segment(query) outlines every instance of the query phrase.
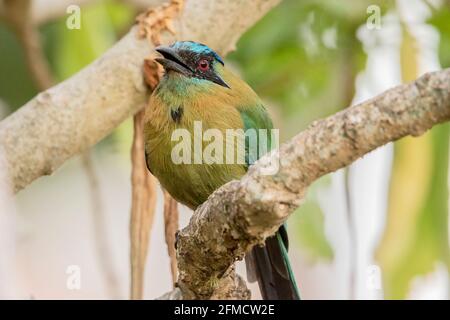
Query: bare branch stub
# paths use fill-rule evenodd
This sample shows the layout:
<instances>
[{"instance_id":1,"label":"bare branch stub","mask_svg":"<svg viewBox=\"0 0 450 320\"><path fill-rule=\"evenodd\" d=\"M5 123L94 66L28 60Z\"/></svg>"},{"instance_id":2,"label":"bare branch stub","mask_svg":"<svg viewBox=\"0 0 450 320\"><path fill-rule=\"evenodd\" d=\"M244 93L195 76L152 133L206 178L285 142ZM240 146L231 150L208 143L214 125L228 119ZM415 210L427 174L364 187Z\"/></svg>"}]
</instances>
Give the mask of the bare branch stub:
<instances>
[{"instance_id":1,"label":"bare branch stub","mask_svg":"<svg viewBox=\"0 0 450 320\"><path fill-rule=\"evenodd\" d=\"M164 189L164 221L165 239L167 247L168 254L170 259L170 266L173 284L175 285L177 281L177 276L178 272L176 254L175 246L176 238L176 233L179 227L179 219L178 204L176 200Z\"/></svg>"},{"instance_id":2,"label":"bare branch stub","mask_svg":"<svg viewBox=\"0 0 450 320\"><path fill-rule=\"evenodd\" d=\"M172 22L180 13L184 5L184 0L172 0L168 3L166 3L156 8L151 8L138 16L136 20L139 28L138 32L138 36L142 38L147 38L150 44L159 45L161 42L161 34L165 31L169 31L173 36L176 32Z\"/></svg>"}]
</instances>

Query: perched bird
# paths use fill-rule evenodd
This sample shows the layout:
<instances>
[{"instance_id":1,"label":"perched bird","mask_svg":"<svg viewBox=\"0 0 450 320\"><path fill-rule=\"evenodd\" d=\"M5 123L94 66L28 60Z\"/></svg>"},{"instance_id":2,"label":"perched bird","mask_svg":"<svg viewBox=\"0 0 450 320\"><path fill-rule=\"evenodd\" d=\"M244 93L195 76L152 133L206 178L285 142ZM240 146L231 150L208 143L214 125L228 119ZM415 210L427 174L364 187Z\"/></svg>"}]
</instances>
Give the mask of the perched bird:
<instances>
[{"instance_id":1,"label":"perched bird","mask_svg":"<svg viewBox=\"0 0 450 320\"><path fill-rule=\"evenodd\" d=\"M196 123L201 122L201 130L214 129L225 136L228 129L236 130L261 129L272 129L272 122L262 102L255 92L242 80L224 66L224 62L218 54L204 44L188 41L180 41L168 46L160 46L155 49L163 56L155 60L165 68L165 74L152 94L145 116L144 134L146 162L151 173L157 177L164 188L179 202L194 210L207 199L210 194L224 184L234 179L238 179L245 174L250 164L256 160L257 154L250 147L250 140L245 138L245 162L240 164L237 160L231 163L223 162L193 162L175 163L173 151L179 141L174 141L173 134L176 130L181 129L194 135ZM285 229L283 225L275 235L267 239L264 247L254 247L246 257L248 275L251 281L257 280L264 299L300 299L288 259L287 252L288 241ZM216 156L220 157L226 154L218 148ZM224 139L225 151L230 139ZM265 141L270 145L270 137L259 141ZM239 149L239 143L235 143L232 148ZM194 158L199 151L194 149ZM201 145L205 147L206 142L202 140ZM191 147L193 143L188 142L186 146ZM187 157L192 160L192 156Z\"/></svg>"}]
</instances>

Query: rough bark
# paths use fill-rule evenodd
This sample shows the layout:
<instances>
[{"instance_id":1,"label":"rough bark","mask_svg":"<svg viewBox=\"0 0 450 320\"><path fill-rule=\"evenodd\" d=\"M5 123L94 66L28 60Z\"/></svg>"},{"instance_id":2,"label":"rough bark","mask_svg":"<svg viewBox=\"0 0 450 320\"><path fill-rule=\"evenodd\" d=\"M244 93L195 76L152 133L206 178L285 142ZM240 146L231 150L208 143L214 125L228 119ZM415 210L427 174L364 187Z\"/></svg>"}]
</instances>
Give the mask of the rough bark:
<instances>
[{"instance_id":1,"label":"rough bark","mask_svg":"<svg viewBox=\"0 0 450 320\"><path fill-rule=\"evenodd\" d=\"M236 260L240 259L255 245L262 244L266 237L271 236L296 208L301 204L308 186L320 177L350 164L367 153L389 142L394 141L407 135L418 136L435 125L450 120L450 68L442 71L426 74L410 84L398 86L372 99L344 110L326 119L315 122L305 130L280 147L279 151L265 156L256 163L241 180L230 182L213 193L208 200L196 210L188 226L179 233L177 254L179 271L178 284L182 294L165 297L181 297L191 299L207 299L213 297L225 274ZM278 160L280 165L277 173L272 175L263 175L263 171L273 160Z\"/></svg>"},{"instance_id":2,"label":"rough bark","mask_svg":"<svg viewBox=\"0 0 450 320\"><path fill-rule=\"evenodd\" d=\"M81 152L101 140L124 120L139 110L146 102L148 94L142 75L142 62L149 54L153 48L145 39L137 39L137 27L133 27L128 34L106 53L80 72L67 80L41 93L0 123L0 144L3 146L13 189L16 192L41 176L51 174L67 159ZM233 49L239 36L281 0L217 1L197 0L187 2L181 16L173 25L178 39L193 40L205 43L224 54ZM166 31L161 38L163 43L170 43L175 39Z\"/></svg>"}]
</instances>

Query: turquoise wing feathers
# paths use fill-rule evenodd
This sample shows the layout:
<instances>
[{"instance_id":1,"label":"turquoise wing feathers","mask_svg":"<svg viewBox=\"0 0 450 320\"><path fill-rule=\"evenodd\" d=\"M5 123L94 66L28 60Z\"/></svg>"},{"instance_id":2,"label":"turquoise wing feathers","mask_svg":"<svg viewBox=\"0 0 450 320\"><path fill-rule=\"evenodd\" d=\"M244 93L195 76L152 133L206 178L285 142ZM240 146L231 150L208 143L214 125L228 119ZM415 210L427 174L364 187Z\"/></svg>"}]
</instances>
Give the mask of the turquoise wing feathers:
<instances>
[{"instance_id":1,"label":"turquoise wing feathers","mask_svg":"<svg viewBox=\"0 0 450 320\"><path fill-rule=\"evenodd\" d=\"M271 131L273 128L273 123L265 107L261 103L249 108L243 108L239 109L246 133L250 129L254 129L257 134L257 143L252 145L248 134L245 135L246 161L247 167L263 156L265 152L260 152L260 147L262 143L266 144L265 149L268 153L274 145L273 144ZM275 272L282 277L278 279L284 279L290 282L289 286L293 292L292 297L296 299L300 299L300 295L289 260L288 253L288 242L286 230L286 223L280 227L275 236L276 241L267 240L278 243L278 248L268 245L263 249L259 248L254 249L254 255L264 255L263 251L267 252L270 263L274 269L270 270L260 270L260 272L266 273ZM279 298L278 294L271 296L270 290L265 289L263 285L262 291L267 291L262 294L268 297ZM267 129L260 132L259 129Z\"/></svg>"},{"instance_id":2,"label":"turquoise wing feathers","mask_svg":"<svg viewBox=\"0 0 450 320\"><path fill-rule=\"evenodd\" d=\"M264 152L259 152L262 150L270 151L273 145L271 131L273 128L273 123L265 107L261 104L256 104L255 106L251 107L238 108L244 125L244 129L246 133L245 142L245 157L247 166L252 164L262 156ZM250 131L252 128L256 136L256 143L252 143ZM261 150L260 146L262 143L266 144ZM260 131L260 129L265 129L264 131Z\"/></svg>"}]
</instances>

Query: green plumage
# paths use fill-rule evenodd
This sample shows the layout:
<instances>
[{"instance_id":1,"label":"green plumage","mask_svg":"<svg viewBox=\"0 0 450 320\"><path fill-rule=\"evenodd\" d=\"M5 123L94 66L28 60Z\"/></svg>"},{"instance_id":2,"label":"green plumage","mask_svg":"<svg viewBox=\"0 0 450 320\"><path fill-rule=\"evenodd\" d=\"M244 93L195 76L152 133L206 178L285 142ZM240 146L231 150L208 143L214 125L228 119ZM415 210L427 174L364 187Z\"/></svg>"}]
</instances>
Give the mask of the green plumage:
<instances>
[{"instance_id":1,"label":"green plumage","mask_svg":"<svg viewBox=\"0 0 450 320\"><path fill-rule=\"evenodd\" d=\"M166 73L151 98L149 107L146 111L144 132L147 163L150 170L159 180L162 185L177 201L194 209L204 202L212 192L227 182L242 177L249 167L258 157L258 147L262 142L267 143L266 149L270 151L272 122L260 99L248 85L224 67L220 58L208 47L191 42L179 42L169 48L159 49L165 59L157 60L166 68ZM249 136L242 140L245 144L245 161L241 163L195 163L196 156L200 156L192 142L200 122L203 135L210 129L226 137L228 130L238 130L245 131L249 129L268 129L266 142L257 135L257 146L252 145ZM270 246L255 249L253 254L248 256L261 261L253 264L263 295L267 298L297 298L298 296L288 261L286 248L279 236L274 236L272 241L275 245L274 249L279 259L269 252ZM236 154L242 144L235 140L223 139L221 152L216 151L214 155L224 159L227 148L233 149ZM173 133L182 130L190 135L190 142L182 138L173 140ZM174 160L174 150L182 150L175 155L181 159L190 159L190 163L177 164ZM266 279L264 273L277 273L276 277L262 285ZM200 141L202 152L212 142L212 136L210 141ZM192 152L191 156L185 158L184 149ZM203 66L205 59L208 63L208 68L204 70ZM277 286L284 287L278 291Z\"/></svg>"},{"instance_id":2,"label":"green plumage","mask_svg":"<svg viewBox=\"0 0 450 320\"><path fill-rule=\"evenodd\" d=\"M246 108L239 109L240 113L243 123L245 132L246 130L253 129L257 130L262 129L267 129L266 141L259 141L260 137L258 132L257 140L258 140L257 144L251 149L250 144L249 138L246 138L246 161L247 165L254 163L260 156L258 148L260 143L267 143L266 147L267 151L271 150L272 145L271 141L271 137L270 130L273 129L273 124L264 107L260 104L256 104Z\"/></svg>"}]
</instances>

